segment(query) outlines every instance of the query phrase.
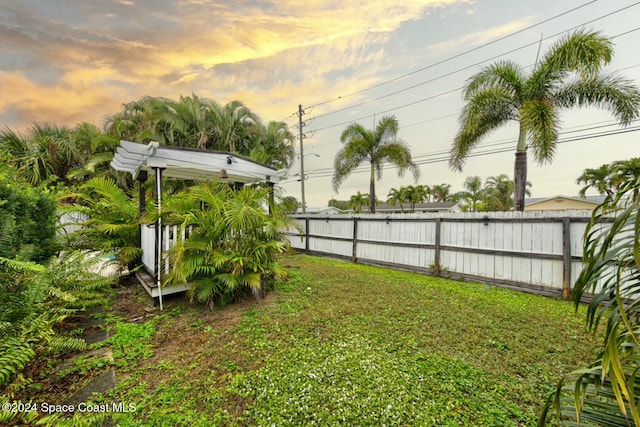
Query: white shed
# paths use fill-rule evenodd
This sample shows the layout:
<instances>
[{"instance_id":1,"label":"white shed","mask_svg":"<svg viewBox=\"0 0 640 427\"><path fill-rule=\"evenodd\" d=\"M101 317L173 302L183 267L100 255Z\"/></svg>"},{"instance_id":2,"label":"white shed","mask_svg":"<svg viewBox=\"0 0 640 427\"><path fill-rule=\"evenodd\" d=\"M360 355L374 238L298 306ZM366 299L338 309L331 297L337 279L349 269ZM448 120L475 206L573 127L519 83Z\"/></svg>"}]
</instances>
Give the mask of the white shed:
<instances>
[{"instance_id":1,"label":"white shed","mask_svg":"<svg viewBox=\"0 0 640 427\"><path fill-rule=\"evenodd\" d=\"M232 153L161 145L157 142L142 144L122 140L111 162L112 168L118 171L129 173L142 184L150 175L154 177L158 203L157 210L162 211L162 180L168 178L206 181L216 178L232 183L246 184L260 182L265 182L271 186L279 182L279 171L273 168ZM172 247L176 230L158 220L155 224L141 224L141 246L143 250L143 269L136 274L138 279L152 297L157 298L162 310L162 295L185 291L188 286L179 286L164 288L160 286L168 265L162 263L162 254ZM140 185L141 209L144 209L144 187Z\"/></svg>"}]
</instances>

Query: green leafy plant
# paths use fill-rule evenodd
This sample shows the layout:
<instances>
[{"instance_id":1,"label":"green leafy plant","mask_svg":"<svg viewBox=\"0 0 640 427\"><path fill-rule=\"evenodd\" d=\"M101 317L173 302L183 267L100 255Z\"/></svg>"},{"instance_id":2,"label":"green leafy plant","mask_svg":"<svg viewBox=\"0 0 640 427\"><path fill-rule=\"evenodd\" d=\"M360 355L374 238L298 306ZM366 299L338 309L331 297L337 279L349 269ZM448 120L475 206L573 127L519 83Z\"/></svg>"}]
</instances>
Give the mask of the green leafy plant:
<instances>
[{"instance_id":1,"label":"green leafy plant","mask_svg":"<svg viewBox=\"0 0 640 427\"><path fill-rule=\"evenodd\" d=\"M70 245L75 248L97 251L103 254L115 255L117 261L121 267L127 267L131 270L135 267L142 254L142 249L138 246L139 236L139 216L138 203L129 196L113 179L104 177L96 177L83 184L77 192L65 195L61 198L68 200L73 200L73 204L62 206L62 212L79 214L84 220L79 224L83 227L72 234L70 240Z\"/></svg>"},{"instance_id":2,"label":"green leafy plant","mask_svg":"<svg viewBox=\"0 0 640 427\"><path fill-rule=\"evenodd\" d=\"M640 369L640 259L640 182L636 179L625 183L601 205L595 209L585 233L584 268L577 280L572 296L577 308L584 296L591 296L586 318L588 329L596 331L601 324L606 324L602 349L596 361L591 367L574 372L560 382L555 393L551 396L541 416L539 426L552 421L559 425L579 425L640 426L640 382L638 376ZM607 218L613 218L609 224Z\"/></svg>"},{"instance_id":3,"label":"green leafy plant","mask_svg":"<svg viewBox=\"0 0 640 427\"><path fill-rule=\"evenodd\" d=\"M18 170L0 162L0 256L15 259L26 261L45 262L57 252L56 233L55 199L46 189L34 187L22 180L16 178Z\"/></svg>"},{"instance_id":4,"label":"green leafy plant","mask_svg":"<svg viewBox=\"0 0 640 427\"><path fill-rule=\"evenodd\" d=\"M191 294L196 300L210 304L230 302L244 290L249 289L257 295L273 286L276 279L285 276L285 271L277 261L277 255L287 250L289 245L283 233L285 227L296 227L295 223L274 206L270 215L265 208L265 202L268 198L268 190L263 188L247 187L235 192L226 184L214 182L201 184L166 199L163 208L164 223L181 224L179 236L183 236L168 253L171 269L170 274L166 277L165 284L192 283Z\"/></svg>"},{"instance_id":5,"label":"green leafy plant","mask_svg":"<svg viewBox=\"0 0 640 427\"><path fill-rule=\"evenodd\" d=\"M79 253L71 253L67 257L51 262L47 267L34 263L0 258L0 386L11 396L27 379L22 375L22 371L36 356L85 349L85 341L76 337L60 335L57 330L66 317L80 310L95 306L103 302L112 281L95 274L88 273L88 264L92 260L84 260Z\"/></svg>"}]
</instances>

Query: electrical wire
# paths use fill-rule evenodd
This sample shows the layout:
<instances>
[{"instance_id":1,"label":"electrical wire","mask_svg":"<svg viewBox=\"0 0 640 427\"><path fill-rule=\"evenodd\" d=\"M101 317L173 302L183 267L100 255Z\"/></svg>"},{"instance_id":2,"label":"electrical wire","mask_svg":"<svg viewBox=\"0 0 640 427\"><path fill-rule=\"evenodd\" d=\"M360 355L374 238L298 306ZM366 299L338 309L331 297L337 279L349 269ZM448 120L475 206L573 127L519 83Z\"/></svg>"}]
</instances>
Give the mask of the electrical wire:
<instances>
[{"instance_id":1,"label":"electrical wire","mask_svg":"<svg viewBox=\"0 0 640 427\"><path fill-rule=\"evenodd\" d=\"M476 63L441 75L436 77L405 88L400 89L384 95L365 101L322 114L314 116L313 119L318 118L341 112L410 90L425 84L430 83L476 66L514 52L541 43L537 41L519 47ZM384 111L360 117L354 120L334 124L315 129L315 131L320 131L374 117L377 114L384 114L436 98L463 88L458 88L418 100L411 103L404 104ZM638 5L640 1L605 14L543 39L541 40L547 40L613 15ZM430 65L379 84L352 93L360 93L388 82L394 81L432 67ZM432 64L434 66L465 54L476 50L493 43L493 42L482 45L446 59L438 63ZM541 24L539 23L494 40L494 42L507 38L513 35ZM611 37L612 39L626 35L636 31L640 30L640 26ZM573 9L564 13L566 14L576 9ZM314 107L323 103L312 105Z\"/></svg>"},{"instance_id":2,"label":"electrical wire","mask_svg":"<svg viewBox=\"0 0 640 427\"><path fill-rule=\"evenodd\" d=\"M318 106L333 102L358 94L365 92L370 90L405 78L418 73L458 58L516 35L563 16L587 6L597 2L599 0L593 0L583 4L554 16L546 19L514 32L498 38L455 55L418 69L370 86L335 98L313 104L314 106Z\"/></svg>"},{"instance_id":3,"label":"electrical wire","mask_svg":"<svg viewBox=\"0 0 640 427\"><path fill-rule=\"evenodd\" d=\"M562 144L574 142L635 132L640 131L640 126L634 126L632 127L601 132L595 132L590 134L560 139L555 144ZM484 150L479 150L470 154L468 158L497 154L513 151L512 141L499 142L495 142L483 145ZM415 158L426 157L425 159L413 162L418 166L436 163L449 162L449 151L442 151L423 155ZM322 168L306 174L308 179L323 178L333 176L333 168ZM351 174L358 173L370 173L370 167L366 166L355 169ZM387 170L397 168L393 165L386 165L380 169ZM506 145L507 143L510 147L485 149L497 145ZM608 125L592 127L584 130L607 127ZM283 183L287 183L284 179Z\"/></svg>"}]
</instances>

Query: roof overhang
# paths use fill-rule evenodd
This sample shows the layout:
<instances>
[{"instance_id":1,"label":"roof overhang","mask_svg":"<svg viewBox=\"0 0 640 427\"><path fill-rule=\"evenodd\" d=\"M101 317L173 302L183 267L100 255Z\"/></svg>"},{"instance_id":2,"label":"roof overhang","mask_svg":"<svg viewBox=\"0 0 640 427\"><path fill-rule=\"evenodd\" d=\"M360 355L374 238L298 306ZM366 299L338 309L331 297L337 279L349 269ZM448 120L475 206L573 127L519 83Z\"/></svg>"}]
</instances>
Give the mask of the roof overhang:
<instances>
[{"instance_id":1,"label":"roof overhang","mask_svg":"<svg viewBox=\"0 0 640 427\"><path fill-rule=\"evenodd\" d=\"M118 171L130 173L135 179L142 170L154 173L156 168L162 168L162 176L167 178L197 180L210 180L217 177L229 182L238 182L245 183L264 182L279 183L279 171L273 168L232 153L215 151L190 149L186 148L161 145L157 142L150 142L148 145L126 141L120 141L120 145L117 149L111 164L112 168Z\"/></svg>"}]
</instances>

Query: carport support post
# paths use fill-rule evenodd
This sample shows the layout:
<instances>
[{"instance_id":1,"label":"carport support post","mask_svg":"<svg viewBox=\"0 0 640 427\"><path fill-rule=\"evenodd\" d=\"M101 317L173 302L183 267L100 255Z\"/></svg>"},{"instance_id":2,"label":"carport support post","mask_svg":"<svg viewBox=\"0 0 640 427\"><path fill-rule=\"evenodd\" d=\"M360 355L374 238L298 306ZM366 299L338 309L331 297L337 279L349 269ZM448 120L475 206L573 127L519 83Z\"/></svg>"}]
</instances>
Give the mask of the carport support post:
<instances>
[{"instance_id":1,"label":"carport support post","mask_svg":"<svg viewBox=\"0 0 640 427\"><path fill-rule=\"evenodd\" d=\"M140 226L142 226L142 219L144 215L146 208L146 202L145 183L148 178L148 174L146 170L143 170L138 173L137 180L139 184L139 212ZM138 239L138 245L141 249L142 245L142 232Z\"/></svg>"},{"instance_id":2,"label":"carport support post","mask_svg":"<svg viewBox=\"0 0 640 427\"><path fill-rule=\"evenodd\" d=\"M162 209L162 172L165 168L155 167L153 169L155 173L155 187L157 202L158 217L156 223L156 285L158 290L158 294L160 311L163 311L163 304L161 283L162 277L162 270L163 266L162 259L162 221L161 217Z\"/></svg>"}]
</instances>

